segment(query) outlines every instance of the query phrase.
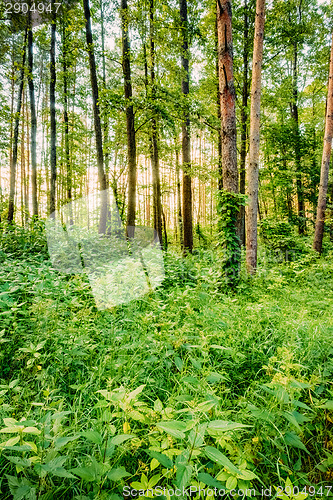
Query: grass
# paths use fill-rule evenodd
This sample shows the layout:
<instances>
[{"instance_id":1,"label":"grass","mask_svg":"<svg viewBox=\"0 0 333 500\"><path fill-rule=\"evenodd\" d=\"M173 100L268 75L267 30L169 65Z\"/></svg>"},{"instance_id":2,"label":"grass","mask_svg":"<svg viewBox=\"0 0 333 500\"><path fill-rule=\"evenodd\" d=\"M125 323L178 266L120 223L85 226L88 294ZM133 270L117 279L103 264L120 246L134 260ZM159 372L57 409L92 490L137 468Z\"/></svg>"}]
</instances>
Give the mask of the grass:
<instances>
[{"instance_id":1,"label":"grass","mask_svg":"<svg viewBox=\"0 0 333 500\"><path fill-rule=\"evenodd\" d=\"M97 311L87 279L82 275L62 275L53 269L47 255L41 226L27 234L19 231L2 236L0 280L0 477L1 499L121 499L124 486L139 489L150 487L218 487L226 490L272 487L272 499L276 493L274 487L292 485L295 495L288 490L285 498L325 497L333 477L333 274L332 253L318 259L307 250L291 263L262 265L256 278L243 277L236 293L227 293L220 284L219 256L215 251L201 250L185 260L171 250L165 257L166 279L158 290L140 300L106 311ZM305 493L297 497L297 488Z\"/></svg>"}]
</instances>

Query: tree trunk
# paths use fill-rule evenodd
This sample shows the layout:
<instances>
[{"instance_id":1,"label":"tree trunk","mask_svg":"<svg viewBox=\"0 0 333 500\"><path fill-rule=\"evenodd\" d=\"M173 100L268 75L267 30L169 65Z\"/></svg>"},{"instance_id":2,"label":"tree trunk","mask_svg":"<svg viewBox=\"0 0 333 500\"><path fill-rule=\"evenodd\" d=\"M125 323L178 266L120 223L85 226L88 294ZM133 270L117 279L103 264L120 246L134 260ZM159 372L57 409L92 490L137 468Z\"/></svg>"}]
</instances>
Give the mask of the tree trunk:
<instances>
[{"instance_id":1,"label":"tree trunk","mask_svg":"<svg viewBox=\"0 0 333 500\"><path fill-rule=\"evenodd\" d=\"M232 9L230 0L218 0L219 7L217 17L219 52L219 77L221 116L222 161L223 187L226 192L238 193L238 176L237 159L236 136L235 92L233 70L233 53L232 30Z\"/></svg>"},{"instance_id":2,"label":"tree trunk","mask_svg":"<svg viewBox=\"0 0 333 500\"><path fill-rule=\"evenodd\" d=\"M122 38L122 63L124 82L124 91L126 103L127 146L128 150L128 201L127 224L127 233L129 237L133 237L134 233L134 230L128 228L134 228L136 216L136 185L137 181L136 150L135 123L132 98L131 66L130 59L130 46L128 25L129 21L127 0L121 0L121 16Z\"/></svg>"},{"instance_id":3,"label":"tree trunk","mask_svg":"<svg viewBox=\"0 0 333 500\"><path fill-rule=\"evenodd\" d=\"M26 186L25 163L25 92L23 92L22 101L22 111L21 116L22 114L21 137L21 153L20 157L21 163L21 222L23 227L25 226L26 218L26 213L25 209L26 205ZM28 122L28 116L26 116L27 124Z\"/></svg>"},{"instance_id":4,"label":"tree trunk","mask_svg":"<svg viewBox=\"0 0 333 500\"><path fill-rule=\"evenodd\" d=\"M181 56L182 76L182 91L184 104L182 122L182 155L183 177L183 208L182 212L183 220L184 250L185 253L191 253L193 248L192 200L192 186L190 168L191 170L191 143L190 136L189 97L189 58L188 35L187 0L179 0L182 40L182 52Z\"/></svg>"},{"instance_id":5,"label":"tree trunk","mask_svg":"<svg viewBox=\"0 0 333 500\"><path fill-rule=\"evenodd\" d=\"M163 244L162 231L162 216L161 193L159 159L158 138L158 129L156 112L155 112L152 119L151 126L151 143L152 149L151 154L153 189L154 224L154 228L157 233L161 245ZM154 0L150 0L150 40L151 78L151 95L152 102L153 104L156 98L155 75L155 53L154 30Z\"/></svg>"},{"instance_id":6,"label":"tree trunk","mask_svg":"<svg viewBox=\"0 0 333 500\"><path fill-rule=\"evenodd\" d=\"M64 104L64 138L65 154L66 176L66 181L67 201L72 201L72 173L70 157L69 132L68 102L68 80L67 57L67 52L66 29L66 24L64 20L63 25L62 37L63 65L63 82Z\"/></svg>"},{"instance_id":7,"label":"tree trunk","mask_svg":"<svg viewBox=\"0 0 333 500\"><path fill-rule=\"evenodd\" d=\"M247 218L246 241L246 260L248 272L252 274L256 271L257 263L257 224L258 202L259 153L260 137L260 113L261 91L261 81L263 50L264 29L265 19L265 0L257 0L255 24L254 46L251 94L250 129L249 163L248 172L248 199Z\"/></svg>"},{"instance_id":8,"label":"tree trunk","mask_svg":"<svg viewBox=\"0 0 333 500\"><path fill-rule=\"evenodd\" d=\"M216 55L215 66L217 86L216 88L217 94L216 93L217 100L216 98L217 112L217 118L221 124L221 107L220 98L219 75L219 62L218 39L217 15L217 11L216 10L215 31L215 47ZM219 129L218 134L218 188L219 192L222 192L223 186L222 159L222 141L221 132ZM217 5L216 8L217 10Z\"/></svg>"},{"instance_id":9,"label":"tree trunk","mask_svg":"<svg viewBox=\"0 0 333 500\"><path fill-rule=\"evenodd\" d=\"M184 238L183 235L183 227L182 212L181 208L182 204L181 195L180 171L179 164L179 152L177 142L177 140L175 140L176 148L175 147L176 161L176 168L177 190L177 218L179 230L179 234L181 250L183 251Z\"/></svg>"},{"instance_id":10,"label":"tree trunk","mask_svg":"<svg viewBox=\"0 0 333 500\"><path fill-rule=\"evenodd\" d=\"M91 18L89 0L83 0L83 4L86 23L85 25L86 31L86 39L89 58L90 78L91 82L93 105L94 124L97 160L99 186L102 193L101 208L99 224L99 233L103 234L106 232L107 216L108 209L106 192L107 186L105 173L104 169L103 152L102 133L100 117L99 96L97 77L95 58L91 22Z\"/></svg>"},{"instance_id":11,"label":"tree trunk","mask_svg":"<svg viewBox=\"0 0 333 500\"><path fill-rule=\"evenodd\" d=\"M314 242L313 247L317 252L321 253L324 228L328 183L329 165L331 153L333 130L333 33L332 35L332 41L330 61L327 102L326 111L325 129L323 150L322 159L319 192L318 200Z\"/></svg>"},{"instance_id":12,"label":"tree trunk","mask_svg":"<svg viewBox=\"0 0 333 500\"><path fill-rule=\"evenodd\" d=\"M12 155L10 169L10 184L9 199L8 214L7 218L9 223L12 223L14 216L15 186L16 188L16 173L18 150L19 125L20 119L21 110L22 102L22 98L24 83L24 71L26 55L27 28L26 27L24 38L23 50L22 59L22 64L20 72L20 79L15 119L13 141Z\"/></svg>"},{"instance_id":13,"label":"tree trunk","mask_svg":"<svg viewBox=\"0 0 333 500\"><path fill-rule=\"evenodd\" d=\"M105 111L103 121L103 132L104 156L105 170L107 189L109 186L109 126L109 119L107 114ZM105 90L106 88L106 72L105 49L105 41L104 18L104 11L103 0L100 0L100 6L101 20L100 18L101 26L101 31L102 53L102 60L103 80L103 84Z\"/></svg>"},{"instance_id":14,"label":"tree trunk","mask_svg":"<svg viewBox=\"0 0 333 500\"><path fill-rule=\"evenodd\" d=\"M35 101L35 96L33 74L33 35L31 19L29 14L28 44L28 72L29 93L30 103L31 125L31 139L30 143L31 153L31 174L32 196L32 202L33 216L38 218L38 210L37 187L37 162L36 145L37 125L37 121Z\"/></svg>"},{"instance_id":15,"label":"tree trunk","mask_svg":"<svg viewBox=\"0 0 333 500\"><path fill-rule=\"evenodd\" d=\"M239 278L240 262L241 257L238 233L239 209L238 188L237 147L235 101L235 92L233 72L232 11L231 0L218 0L217 17L219 51L219 78L221 113L222 164L223 188L220 199L220 231L224 248L223 269L226 284L232 287L237 284Z\"/></svg>"},{"instance_id":16,"label":"tree trunk","mask_svg":"<svg viewBox=\"0 0 333 500\"><path fill-rule=\"evenodd\" d=\"M249 93L248 90L248 69L249 47L249 42L248 37L249 33L248 20L248 7L247 0L245 0L244 9L244 32L243 39L244 43L243 50L243 81L242 96L241 119L241 137L240 160L240 193L245 195L246 166L247 132L248 111L247 110ZM245 206L240 206L240 239L241 245L245 246Z\"/></svg>"},{"instance_id":17,"label":"tree trunk","mask_svg":"<svg viewBox=\"0 0 333 500\"><path fill-rule=\"evenodd\" d=\"M55 97L56 75L56 62L55 58L56 38L56 15L53 14L51 25L51 36L50 59L50 169L51 173L50 186L50 201L49 212L51 216L54 213L56 208L56 180L57 176L56 167L56 119ZM54 0L52 0L51 3L54 9Z\"/></svg>"},{"instance_id":18,"label":"tree trunk","mask_svg":"<svg viewBox=\"0 0 333 500\"><path fill-rule=\"evenodd\" d=\"M294 127L295 147L296 180L297 199L298 211L298 216L299 220L298 225L298 230L299 234L304 234L306 230L305 215L304 190L302 181L301 162L300 139L299 124L298 101L297 74L297 68L298 50L297 41L295 41L293 45L294 49L293 62L293 99L291 105L291 113Z\"/></svg>"}]
</instances>

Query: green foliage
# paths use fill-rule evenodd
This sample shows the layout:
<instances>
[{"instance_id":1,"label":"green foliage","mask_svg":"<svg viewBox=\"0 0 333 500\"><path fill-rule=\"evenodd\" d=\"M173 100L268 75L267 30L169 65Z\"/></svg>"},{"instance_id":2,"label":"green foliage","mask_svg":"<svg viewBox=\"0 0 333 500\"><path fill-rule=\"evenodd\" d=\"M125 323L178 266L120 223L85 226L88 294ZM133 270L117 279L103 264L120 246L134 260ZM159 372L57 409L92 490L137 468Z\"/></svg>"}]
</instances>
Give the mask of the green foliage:
<instances>
[{"instance_id":1,"label":"green foliage","mask_svg":"<svg viewBox=\"0 0 333 500\"><path fill-rule=\"evenodd\" d=\"M240 243L237 231L237 226L240 206L245 204L245 196L241 194L236 194L223 190L218 196L219 231L220 243L223 249L223 255L222 268L226 283L233 288L239 282L239 276L241 256Z\"/></svg>"},{"instance_id":2,"label":"green foliage","mask_svg":"<svg viewBox=\"0 0 333 500\"><path fill-rule=\"evenodd\" d=\"M47 245L44 227L44 221L32 219L27 228L21 226L13 223L9 224L5 222L0 223L0 261L9 255L16 258L27 258L28 256L35 255L44 258L48 257Z\"/></svg>"},{"instance_id":3,"label":"green foliage","mask_svg":"<svg viewBox=\"0 0 333 500\"><path fill-rule=\"evenodd\" d=\"M286 220L269 219L267 218L260 222L260 234L268 248L272 250L275 253L276 257L280 262L284 260L287 261L292 260L292 256L295 252L297 248L296 240L294 232L294 227Z\"/></svg>"},{"instance_id":4,"label":"green foliage","mask_svg":"<svg viewBox=\"0 0 333 500\"><path fill-rule=\"evenodd\" d=\"M258 269L258 275L250 281L240 280L237 295L228 295L218 289L221 268L219 252L203 249L185 259L170 252L165 255L166 280L155 293L109 311L97 311L88 284L83 275L62 276L37 254L5 253L0 271L0 467L4 472L0 488L3 498L82 498L120 498L124 486L140 489L155 487L248 488L252 487L259 491L264 487L292 484L300 489L329 484L332 476L332 345L333 272L331 254L325 259L306 254L295 261ZM25 234L33 242L34 235Z\"/></svg>"}]
</instances>

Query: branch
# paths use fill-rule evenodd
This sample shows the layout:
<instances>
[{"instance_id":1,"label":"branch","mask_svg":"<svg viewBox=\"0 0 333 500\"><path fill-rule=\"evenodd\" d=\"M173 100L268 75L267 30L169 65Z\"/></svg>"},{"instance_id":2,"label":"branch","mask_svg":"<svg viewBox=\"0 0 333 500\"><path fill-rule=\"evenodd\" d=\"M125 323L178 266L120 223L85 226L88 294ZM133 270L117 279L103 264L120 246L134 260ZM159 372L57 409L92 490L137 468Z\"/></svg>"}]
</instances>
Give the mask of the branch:
<instances>
[{"instance_id":1,"label":"branch","mask_svg":"<svg viewBox=\"0 0 333 500\"><path fill-rule=\"evenodd\" d=\"M141 127L142 127L152 119L152 116L149 118L140 125L139 126L136 130L135 128L135 132L136 134Z\"/></svg>"}]
</instances>

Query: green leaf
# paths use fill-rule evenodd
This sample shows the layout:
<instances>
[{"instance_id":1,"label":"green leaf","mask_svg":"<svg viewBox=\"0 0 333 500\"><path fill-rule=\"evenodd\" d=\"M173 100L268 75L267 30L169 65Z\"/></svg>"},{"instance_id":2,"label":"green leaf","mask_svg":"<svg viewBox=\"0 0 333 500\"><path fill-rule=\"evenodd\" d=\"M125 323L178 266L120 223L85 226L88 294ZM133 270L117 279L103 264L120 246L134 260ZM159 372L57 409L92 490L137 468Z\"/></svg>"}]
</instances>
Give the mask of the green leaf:
<instances>
[{"instance_id":1,"label":"green leaf","mask_svg":"<svg viewBox=\"0 0 333 500\"><path fill-rule=\"evenodd\" d=\"M212 431L212 433L217 434L215 433L221 434L228 431L233 430L244 428L251 427L250 425L246 425L241 423L231 422L233 421L214 420L209 423L207 429L208 432Z\"/></svg>"},{"instance_id":2,"label":"green leaf","mask_svg":"<svg viewBox=\"0 0 333 500\"><path fill-rule=\"evenodd\" d=\"M24 426L9 426L11 427L7 427L0 430L0 433L17 433L24 428L22 427Z\"/></svg>"},{"instance_id":3,"label":"green leaf","mask_svg":"<svg viewBox=\"0 0 333 500\"><path fill-rule=\"evenodd\" d=\"M157 427L161 430L172 436L181 439L185 439L186 424L182 422L178 421L171 420L169 421L162 421L157 424Z\"/></svg>"},{"instance_id":4,"label":"green leaf","mask_svg":"<svg viewBox=\"0 0 333 500\"><path fill-rule=\"evenodd\" d=\"M198 476L199 481L203 482L205 484L210 487L215 488L215 487L219 489L223 488L223 484L209 474L207 473L199 473Z\"/></svg>"},{"instance_id":5,"label":"green leaf","mask_svg":"<svg viewBox=\"0 0 333 500\"><path fill-rule=\"evenodd\" d=\"M120 434L115 436L110 439L110 443L114 445L119 445L126 441L135 437L134 435L124 434Z\"/></svg>"},{"instance_id":6,"label":"green leaf","mask_svg":"<svg viewBox=\"0 0 333 500\"><path fill-rule=\"evenodd\" d=\"M182 490L184 488L187 486L191 478L192 472L193 469L191 465L183 465L178 468L177 467L176 475L176 479L178 488Z\"/></svg>"},{"instance_id":7,"label":"green leaf","mask_svg":"<svg viewBox=\"0 0 333 500\"><path fill-rule=\"evenodd\" d=\"M17 436L13 437L8 440L7 441L0 444L0 447L12 447L17 444L20 440L20 436ZM25 450L31 449L26 447L25 446Z\"/></svg>"},{"instance_id":8,"label":"green leaf","mask_svg":"<svg viewBox=\"0 0 333 500\"><path fill-rule=\"evenodd\" d=\"M305 452L309 453L307 449L300 439L298 435L296 433L292 432L287 432L284 437L285 444L292 447L304 450Z\"/></svg>"},{"instance_id":9,"label":"green leaf","mask_svg":"<svg viewBox=\"0 0 333 500\"><path fill-rule=\"evenodd\" d=\"M22 432L26 434L33 434L38 435L42 432L40 430L35 427L25 427Z\"/></svg>"},{"instance_id":10,"label":"green leaf","mask_svg":"<svg viewBox=\"0 0 333 500\"><path fill-rule=\"evenodd\" d=\"M22 458L14 456L6 456L7 460L17 465L24 467L29 467L31 466L31 462L30 460L26 458Z\"/></svg>"},{"instance_id":11,"label":"green leaf","mask_svg":"<svg viewBox=\"0 0 333 500\"><path fill-rule=\"evenodd\" d=\"M56 450L58 450L60 449L67 444L79 438L80 437L78 434L77 436L63 437L56 438L54 441L54 445Z\"/></svg>"},{"instance_id":12,"label":"green leaf","mask_svg":"<svg viewBox=\"0 0 333 500\"><path fill-rule=\"evenodd\" d=\"M322 408L330 410L333 410L333 400L329 400L324 404L319 407Z\"/></svg>"},{"instance_id":13,"label":"green leaf","mask_svg":"<svg viewBox=\"0 0 333 500\"><path fill-rule=\"evenodd\" d=\"M116 468L109 471L107 475L108 478L113 481L116 482L125 477L128 477L132 475L126 471L124 467L119 467L121 468Z\"/></svg>"},{"instance_id":14,"label":"green leaf","mask_svg":"<svg viewBox=\"0 0 333 500\"><path fill-rule=\"evenodd\" d=\"M87 467L78 467L70 470L72 473L78 476L85 481L90 482L94 481L98 479L96 472L93 468Z\"/></svg>"},{"instance_id":15,"label":"green leaf","mask_svg":"<svg viewBox=\"0 0 333 500\"><path fill-rule=\"evenodd\" d=\"M136 410L131 410L128 414L129 418L131 418L134 420L139 421L143 423L146 423L147 419L145 415Z\"/></svg>"},{"instance_id":16,"label":"green leaf","mask_svg":"<svg viewBox=\"0 0 333 500\"><path fill-rule=\"evenodd\" d=\"M160 475L162 474L157 474L153 476L149 479L148 486L148 488L153 488L158 482L162 476Z\"/></svg>"},{"instance_id":17,"label":"green leaf","mask_svg":"<svg viewBox=\"0 0 333 500\"><path fill-rule=\"evenodd\" d=\"M211 460L226 468L232 472L236 474L241 474L242 472L224 455L217 449L209 446L208 445L205 449L206 456Z\"/></svg>"},{"instance_id":18,"label":"green leaf","mask_svg":"<svg viewBox=\"0 0 333 500\"><path fill-rule=\"evenodd\" d=\"M206 379L208 383L212 384L220 382L222 380L226 380L226 377L216 372L212 372L212 373L208 375Z\"/></svg>"},{"instance_id":19,"label":"green leaf","mask_svg":"<svg viewBox=\"0 0 333 500\"><path fill-rule=\"evenodd\" d=\"M153 458L155 458L162 466L170 469L173 467L173 463L171 459L167 456L165 454L159 453L155 451L149 450L147 450L149 455Z\"/></svg>"},{"instance_id":20,"label":"green leaf","mask_svg":"<svg viewBox=\"0 0 333 500\"><path fill-rule=\"evenodd\" d=\"M183 361L177 356L174 361L177 368L179 372L181 372L183 368Z\"/></svg>"},{"instance_id":21,"label":"green leaf","mask_svg":"<svg viewBox=\"0 0 333 500\"><path fill-rule=\"evenodd\" d=\"M158 413L162 412L163 408L162 402L158 399L156 401L155 399L154 406L154 411Z\"/></svg>"},{"instance_id":22,"label":"green leaf","mask_svg":"<svg viewBox=\"0 0 333 500\"><path fill-rule=\"evenodd\" d=\"M103 441L103 439L101 435L98 431L92 430L86 430L88 431L81 432L81 436L85 437L88 440L96 444L101 445Z\"/></svg>"},{"instance_id":23,"label":"green leaf","mask_svg":"<svg viewBox=\"0 0 333 500\"><path fill-rule=\"evenodd\" d=\"M143 390L145 388L145 384L142 384L136 389L129 393L126 399L127 401L131 401L131 400L136 398Z\"/></svg>"},{"instance_id":24,"label":"green leaf","mask_svg":"<svg viewBox=\"0 0 333 500\"><path fill-rule=\"evenodd\" d=\"M252 480L258 478L258 476L253 472L249 470L242 470L240 479L245 480L245 481Z\"/></svg>"},{"instance_id":25,"label":"green leaf","mask_svg":"<svg viewBox=\"0 0 333 500\"><path fill-rule=\"evenodd\" d=\"M226 484L227 489L232 490L236 488L237 486L237 478L233 476L231 476L227 479Z\"/></svg>"},{"instance_id":26,"label":"green leaf","mask_svg":"<svg viewBox=\"0 0 333 500\"><path fill-rule=\"evenodd\" d=\"M74 478L76 477L64 468L62 467L58 467L49 472L57 477L70 478Z\"/></svg>"}]
</instances>

